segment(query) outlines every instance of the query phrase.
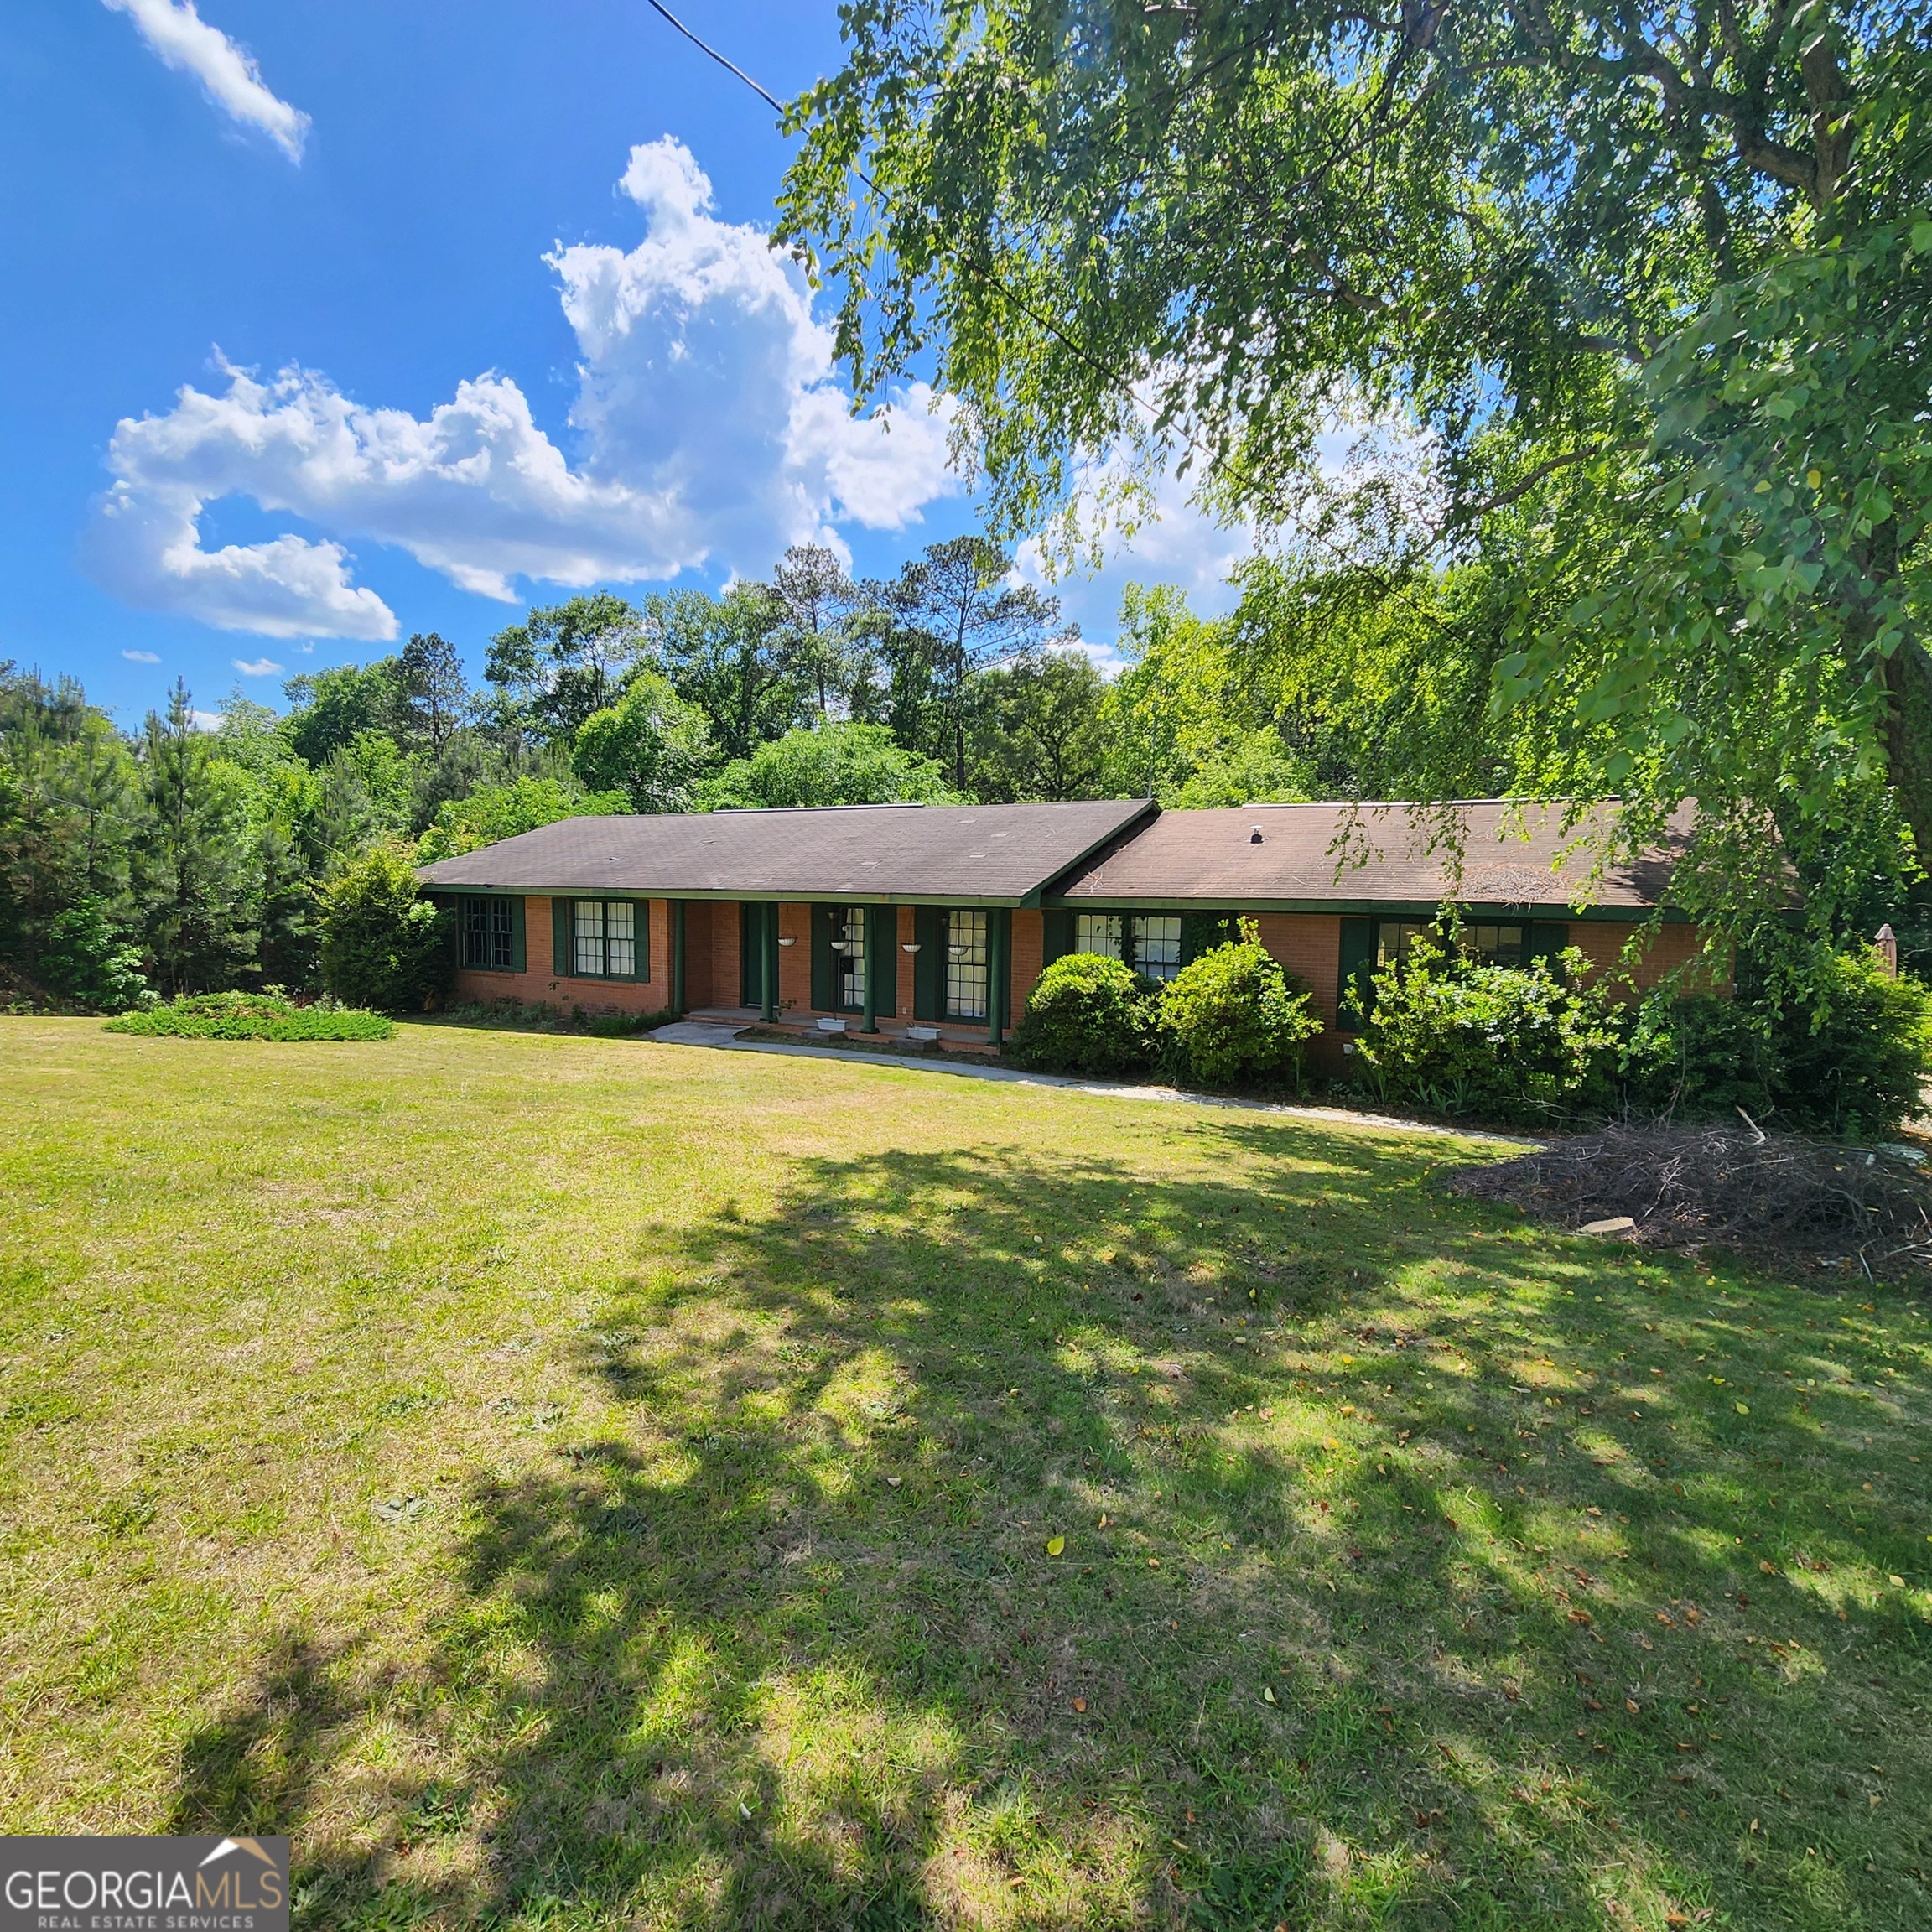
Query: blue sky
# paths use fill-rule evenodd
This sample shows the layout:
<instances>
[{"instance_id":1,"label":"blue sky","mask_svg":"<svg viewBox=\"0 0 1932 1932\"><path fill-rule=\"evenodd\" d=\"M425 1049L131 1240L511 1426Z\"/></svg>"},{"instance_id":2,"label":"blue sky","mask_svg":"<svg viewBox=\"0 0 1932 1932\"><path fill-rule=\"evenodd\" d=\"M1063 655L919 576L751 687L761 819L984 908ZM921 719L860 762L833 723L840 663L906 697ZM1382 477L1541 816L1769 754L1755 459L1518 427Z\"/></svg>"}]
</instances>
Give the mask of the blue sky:
<instances>
[{"instance_id":1,"label":"blue sky","mask_svg":"<svg viewBox=\"0 0 1932 1932\"><path fill-rule=\"evenodd\" d=\"M205 709L236 687L273 703L287 674L380 654L413 630L440 630L480 672L486 639L527 606L595 583L636 591L766 571L787 541L829 537L872 574L975 522L973 488L945 465L943 424L918 390L896 398L891 433L849 419L823 324L800 279L761 244L787 151L768 110L634 0L551 0L544 7L281 0L10 0L0 39L0 657L74 676L131 724L182 673ZM835 6L683 0L683 16L785 96L837 60ZM1165 578L1211 592L1239 543L1178 508L1093 581L1057 586L1089 639L1109 639L1122 582Z\"/></svg>"}]
</instances>

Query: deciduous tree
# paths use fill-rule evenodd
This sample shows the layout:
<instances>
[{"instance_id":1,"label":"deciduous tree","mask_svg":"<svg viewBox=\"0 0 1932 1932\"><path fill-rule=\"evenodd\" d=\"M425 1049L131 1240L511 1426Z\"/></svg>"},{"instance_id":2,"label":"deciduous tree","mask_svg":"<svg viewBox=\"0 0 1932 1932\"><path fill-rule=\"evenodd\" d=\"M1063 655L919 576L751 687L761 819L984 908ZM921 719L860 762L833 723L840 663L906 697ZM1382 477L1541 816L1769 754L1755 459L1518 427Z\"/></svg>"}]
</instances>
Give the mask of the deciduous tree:
<instances>
[{"instance_id":1,"label":"deciduous tree","mask_svg":"<svg viewBox=\"0 0 1932 1932\"><path fill-rule=\"evenodd\" d=\"M839 292L838 341L865 396L926 357L977 441L1006 529L1046 525L1128 452L1150 468L1189 465L1215 501L1296 538L1315 566L1371 561L1399 599L1421 557L1440 566L1478 547L1522 592L1489 688L1531 757L1516 775L1536 790L1623 797L1635 844L1688 794L1703 808L1712 911L1746 922L1779 892L1771 827L1810 853L1815 915L1829 924L1854 880L1899 867L1902 829L1932 855L1932 669L1925 647L1932 509L1932 56L1921 8L1888 0L1521 0L1368 9L1321 0L855 0L843 10L846 63L795 104L803 146L788 178L781 229ZM1363 558L1351 522L1322 497L1319 439L1341 416L1412 423L1428 485L1391 558Z\"/></svg>"}]
</instances>

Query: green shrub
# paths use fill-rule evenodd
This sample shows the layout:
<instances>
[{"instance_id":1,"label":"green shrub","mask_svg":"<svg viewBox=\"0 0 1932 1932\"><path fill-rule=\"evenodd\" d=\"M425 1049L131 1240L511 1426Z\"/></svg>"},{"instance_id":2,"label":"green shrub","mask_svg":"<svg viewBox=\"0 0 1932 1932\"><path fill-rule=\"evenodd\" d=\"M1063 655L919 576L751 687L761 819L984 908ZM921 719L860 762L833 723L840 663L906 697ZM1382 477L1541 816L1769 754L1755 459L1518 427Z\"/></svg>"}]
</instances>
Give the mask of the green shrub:
<instances>
[{"instance_id":1,"label":"green shrub","mask_svg":"<svg viewBox=\"0 0 1932 1932\"><path fill-rule=\"evenodd\" d=\"M1300 1087L1304 1042L1322 1030L1306 988L1292 980L1261 945L1253 922L1242 922L1239 939L1206 952L1182 969L1160 995L1157 1010L1162 1066L1178 1081L1209 1086Z\"/></svg>"},{"instance_id":2,"label":"green shrub","mask_svg":"<svg viewBox=\"0 0 1932 1932\"><path fill-rule=\"evenodd\" d=\"M110 924L103 902L94 896L85 896L52 918L39 962L40 976L50 991L83 1007L112 1014L123 1011L153 998L143 971L140 949L125 941Z\"/></svg>"},{"instance_id":3,"label":"green shrub","mask_svg":"<svg viewBox=\"0 0 1932 1932\"><path fill-rule=\"evenodd\" d=\"M1889 977L1872 953L1833 954L1811 974L1811 1000L1788 1001L1774 1022L1774 1068L1770 1085L1778 1122L1784 1126L1834 1135L1878 1135L1895 1130L1903 1119L1923 1109L1923 1083L1932 1071L1932 993L1913 976Z\"/></svg>"},{"instance_id":4,"label":"green shrub","mask_svg":"<svg viewBox=\"0 0 1932 1932\"><path fill-rule=\"evenodd\" d=\"M585 1031L593 1037L605 1038L632 1037L649 1033L672 1021L677 1016L667 1009L642 1014L607 1014L591 1018L586 1024Z\"/></svg>"},{"instance_id":5,"label":"green shrub","mask_svg":"<svg viewBox=\"0 0 1932 1932\"><path fill-rule=\"evenodd\" d=\"M1628 1111L1690 1120L1734 1114L1739 1108L1756 1119L1770 1113L1778 1059L1769 1015L1747 1000L1706 994L1678 996L1666 987L1613 1015L1623 1035L1618 1058L1620 1098Z\"/></svg>"},{"instance_id":6,"label":"green shrub","mask_svg":"<svg viewBox=\"0 0 1932 1932\"><path fill-rule=\"evenodd\" d=\"M1418 937L1403 958L1374 974L1374 1006L1353 1051L1365 1087L1379 1101L1421 1107L1443 1114L1548 1125L1603 1107L1613 1093L1620 1031L1604 991L1585 982L1587 963L1577 948L1520 969L1478 964L1463 955L1453 929L1440 942Z\"/></svg>"},{"instance_id":7,"label":"green shrub","mask_svg":"<svg viewBox=\"0 0 1932 1932\"><path fill-rule=\"evenodd\" d=\"M1921 1085L1932 1069L1932 995L1914 977L1890 978L1872 954L1827 954L1810 967L1808 995L1673 997L1659 989L1633 1010L1626 1024L1620 1057L1623 1102L1636 1110L1690 1119L1732 1115L1739 1108L1758 1123L1831 1136L1880 1135L1921 1108Z\"/></svg>"},{"instance_id":8,"label":"green shrub","mask_svg":"<svg viewBox=\"0 0 1932 1932\"><path fill-rule=\"evenodd\" d=\"M329 1000L299 1007L274 989L261 994L231 992L181 996L174 1001L128 1012L107 1022L106 1031L122 1033L207 1039L286 1041L387 1040L396 1032L392 1021L377 1013L344 1007Z\"/></svg>"},{"instance_id":9,"label":"green shrub","mask_svg":"<svg viewBox=\"0 0 1932 1932\"><path fill-rule=\"evenodd\" d=\"M1050 963L1028 993L1025 1014L1011 1036L1008 1056L1021 1066L1052 1072L1118 1074L1145 1071L1152 1062L1155 1041L1156 990L1120 961L1097 954L1073 953Z\"/></svg>"},{"instance_id":10,"label":"green shrub","mask_svg":"<svg viewBox=\"0 0 1932 1932\"><path fill-rule=\"evenodd\" d=\"M379 844L347 866L322 892L320 972L325 988L346 1004L392 1012L423 1010L446 988L453 974L449 915L420 896L413 871L413 855L407 844L393 839Z\"/></svg>"}]
</instances>

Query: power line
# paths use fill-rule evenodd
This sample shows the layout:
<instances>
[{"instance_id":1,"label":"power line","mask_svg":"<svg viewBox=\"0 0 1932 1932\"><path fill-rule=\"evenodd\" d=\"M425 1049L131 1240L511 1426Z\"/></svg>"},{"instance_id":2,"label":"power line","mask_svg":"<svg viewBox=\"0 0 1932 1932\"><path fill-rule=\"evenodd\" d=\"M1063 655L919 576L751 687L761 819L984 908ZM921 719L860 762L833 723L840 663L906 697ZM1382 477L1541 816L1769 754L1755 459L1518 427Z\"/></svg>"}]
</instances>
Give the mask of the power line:
<instances>
[{"instance_id":1,"label":"power line","mask_svg":"<svg viewBox=\"0 0 1932 1932\"><path fill-rule=\"evenodd\" d=\"M786 111L784 106L756 80L697 34L658 0L647 0L647 3L681 35L755 92L782 117Z\"/></svg>"}]
</instances>

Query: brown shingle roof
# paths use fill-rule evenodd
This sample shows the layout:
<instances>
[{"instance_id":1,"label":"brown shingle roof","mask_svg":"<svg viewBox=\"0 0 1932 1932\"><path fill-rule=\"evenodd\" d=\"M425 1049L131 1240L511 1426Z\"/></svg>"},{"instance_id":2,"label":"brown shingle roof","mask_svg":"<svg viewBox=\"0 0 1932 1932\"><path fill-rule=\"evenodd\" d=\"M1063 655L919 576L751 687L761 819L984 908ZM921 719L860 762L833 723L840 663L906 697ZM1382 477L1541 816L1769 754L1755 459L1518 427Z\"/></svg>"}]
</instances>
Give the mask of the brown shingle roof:
<instances>
[{"instance_id":1,"label":"brown shingle roof","mask_svg":"<svg viewBox=\"0 0 1932 1932\"><path fill-rule=\"evenodd\" d=\"M603 891L674 897L848 899L904 902L1021 904L1152 808L1145 800L972 807L884 806L572 818L519 835L476 852L418 868L418 876L428 886L566 894Z\"/></svg>"},{"instance_id":2,"label":"brown shingle roof","mask_svg":"<svg viewBox=\"0 0 1932 1932\"><path fill-rule=\"evenodd\" d=\"M1659 904L1690 829L1687 809L1675 818L1665 849L1590 880L1594 852L1602 849L1615 808L1592 808L1566 835L1560 805L1514 806L1491 799L1441 806L1323 802L1168 812L1069 873L1047 892L1046 904L1081 906L1101 902L1145 908L1200 903L1231 910L1429 910L1450 899L1473 906L1645 912ZM1430 849L1431 835L1449 813L1462 828L1462 861L1459 880L1451 851ZM1560 854L1580 842L1584 848L1554 866Z\"/></svg>"}]
</instances>

